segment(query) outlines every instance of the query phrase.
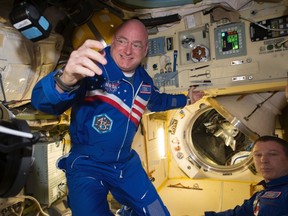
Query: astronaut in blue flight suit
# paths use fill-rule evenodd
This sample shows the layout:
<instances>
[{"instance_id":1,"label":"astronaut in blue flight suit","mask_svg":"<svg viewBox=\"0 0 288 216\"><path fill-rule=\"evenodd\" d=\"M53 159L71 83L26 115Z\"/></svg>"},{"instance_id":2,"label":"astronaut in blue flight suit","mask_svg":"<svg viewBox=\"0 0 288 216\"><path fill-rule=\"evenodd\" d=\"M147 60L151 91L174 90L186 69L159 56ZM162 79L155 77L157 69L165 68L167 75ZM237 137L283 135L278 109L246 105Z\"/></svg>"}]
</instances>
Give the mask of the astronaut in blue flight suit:
<instances>
[{"instance_id":1,"label":"astronaut in blue flight suit","mask_svg":"<svg viewBox=\"0 0 288 216\"><path fill-rule=\"evenodd\" d=\"M65 170L68 188L68 202L74 216L107 216L112 215L107 200L107 195L110 191L114 198L120 203L133 209L133 215L144 215L159 216L170 215L143 168L139 156L131 147L133 139L146 107L151 111L161 111L184 107L187 103L187 96L183 94L176 95L160 93L154 85L150 76L140 65L148 50L148 34L144 25L139 20L133 19L123 23L117 30L112 40L111 46L104 48L100 41L88 40L78 49L72 52L65 67L52 72L38 82L33 89L31 103L37 109L50 114L59 115L71 107L71 116L70 133L72 145L70 153L58 161L58 168ZM191 104L203 97L203 92L190 87L188 94Z\"/></svg>"},{"instance_id":2,"label":"astronaut in blue flight suit","mask_svg":"<svg viewBox=\"0 0 288 216\"><path fill-rule=\"evenodd\" d=\"M237 206L233 209L217 213L213 212L205 212L205 216L288 216L288 142L280 138L272 136L262 136L256 140L253 149L253 159L257 171L263 176L264 180L259 183L264 189L254 194L249 200L245 200L241 206Z\"/></svg>"}]
</instances>

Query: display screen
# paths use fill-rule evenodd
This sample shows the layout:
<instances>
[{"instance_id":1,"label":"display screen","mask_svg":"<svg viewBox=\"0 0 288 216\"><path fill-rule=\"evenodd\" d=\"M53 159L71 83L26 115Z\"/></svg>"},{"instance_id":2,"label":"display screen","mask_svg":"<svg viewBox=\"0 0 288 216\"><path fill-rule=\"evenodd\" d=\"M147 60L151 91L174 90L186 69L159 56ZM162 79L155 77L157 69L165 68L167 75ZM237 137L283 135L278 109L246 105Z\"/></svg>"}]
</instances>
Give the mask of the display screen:
<instances>
[{"instance_id":1,"label":"display screen","mask_svg":"<svg viewBox=\"0 0 288 216\"><path fill-rule=\"evenodd\" d=\"M239 48L239 40L237 31L228 31L226 32L222 32L221 36L222 42L222 51L238 50Z\"/></svg>"}]
</instances>

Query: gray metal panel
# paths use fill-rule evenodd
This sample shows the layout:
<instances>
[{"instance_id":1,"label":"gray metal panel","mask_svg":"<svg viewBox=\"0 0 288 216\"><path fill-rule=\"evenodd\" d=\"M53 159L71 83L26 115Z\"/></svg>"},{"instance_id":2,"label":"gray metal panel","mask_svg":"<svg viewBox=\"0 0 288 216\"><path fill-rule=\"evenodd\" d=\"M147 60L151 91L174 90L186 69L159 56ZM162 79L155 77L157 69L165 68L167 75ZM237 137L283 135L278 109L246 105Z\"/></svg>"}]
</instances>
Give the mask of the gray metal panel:
<instances>
[{"instance_id":1,"label":"gray metal panel","mask_svg":"<svg viewBox=\"0 0 288 216\"><path fill-rule=\"evenodd\" d=\"M52 143L39 143L34 146L34 156L35 160L32 167L26 186L26 194L30 195L34 197L41 203L49 206L55 201L66 193L66 180L65 175L63 171L56 168L56 160L64 154L63 149L63 142L54 142Z\"/></svg>"}]
</instances>

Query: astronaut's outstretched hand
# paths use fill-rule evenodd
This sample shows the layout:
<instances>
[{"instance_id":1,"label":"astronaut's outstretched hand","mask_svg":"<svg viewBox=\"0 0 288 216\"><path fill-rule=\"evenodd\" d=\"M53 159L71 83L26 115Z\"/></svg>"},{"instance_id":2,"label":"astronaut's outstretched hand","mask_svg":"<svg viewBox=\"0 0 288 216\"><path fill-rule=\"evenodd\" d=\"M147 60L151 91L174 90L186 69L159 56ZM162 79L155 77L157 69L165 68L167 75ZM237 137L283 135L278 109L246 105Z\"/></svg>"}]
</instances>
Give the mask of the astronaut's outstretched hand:
<instances>
[{"instance_id":1,"label":"astronaut's outstretched hand","mask_svg":"<svg viewBox=\"0 0 288 216\"><path fill-rule=\"evenodd\" d=\"M108 63L105 57L105 53L103 52L104 46L99 41L88 39L76 50L73 51L70 56L64 69L63 76L62 74L61 79L66 85L71 86L75 85L79 81L85 77L92 77L97 74L97 75L101 75L102 71L97 65L97 63L104 65Z\"/></svg>"},{"instance_id":2,"label":"astronaut's outstretched hand","mask_svg":"<svg viewBox=\"0 0 288 216\"><path fill-rule=\"evenodd\" d=\"M188 91L188 96L190 99L191 104L192 104L203 98L204 94L204 92L200 90L196 90L196 87L195 86L191 86Z\"/></svg>"}]
</instances>

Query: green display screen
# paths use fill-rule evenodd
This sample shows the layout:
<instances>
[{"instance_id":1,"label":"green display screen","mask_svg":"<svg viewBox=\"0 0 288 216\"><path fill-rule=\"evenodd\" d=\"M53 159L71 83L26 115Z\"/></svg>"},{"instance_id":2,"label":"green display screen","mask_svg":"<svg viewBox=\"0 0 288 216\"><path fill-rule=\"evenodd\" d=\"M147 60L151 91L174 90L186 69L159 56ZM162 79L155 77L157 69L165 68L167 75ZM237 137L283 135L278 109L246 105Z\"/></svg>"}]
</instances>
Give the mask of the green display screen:
<instances>
[{"instance_id":1,"label":"green display screen","mask_svg":"<svg viewBox=\"0 0 288 216\"><path fill-rule=\"evenodd\" d=\"M226 31L228 32L223 32L221 33L222 45L222 51L238 50L239 48L239 40L237 31Z\"/></svg>"}]
</instances>

